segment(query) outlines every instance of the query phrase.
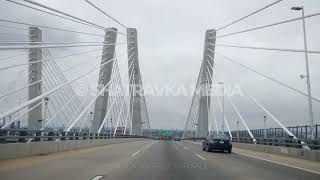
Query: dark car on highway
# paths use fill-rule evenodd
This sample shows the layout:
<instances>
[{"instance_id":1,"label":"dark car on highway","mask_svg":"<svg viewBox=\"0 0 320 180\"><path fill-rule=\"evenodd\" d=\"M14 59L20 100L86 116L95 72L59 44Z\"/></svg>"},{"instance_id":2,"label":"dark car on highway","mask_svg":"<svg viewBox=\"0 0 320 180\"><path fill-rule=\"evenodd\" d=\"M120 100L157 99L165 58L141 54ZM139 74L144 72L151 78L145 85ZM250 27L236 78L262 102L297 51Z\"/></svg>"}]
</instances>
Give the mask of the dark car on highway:
<instances>
[{"instance_id":1,"label":"dark car on highway","mask_svg":"<svg viewBox=\"0 0 320 180\"><path fill-rule=\"evenodd\" d=\"M226 152L231 153L232 151L232 145L231 141L229 137L223 134L211 134L206 137L202 144L202 148L203 150L207 150L209 152L213 150L228 151Z\"/></svg>"}]
</instances>

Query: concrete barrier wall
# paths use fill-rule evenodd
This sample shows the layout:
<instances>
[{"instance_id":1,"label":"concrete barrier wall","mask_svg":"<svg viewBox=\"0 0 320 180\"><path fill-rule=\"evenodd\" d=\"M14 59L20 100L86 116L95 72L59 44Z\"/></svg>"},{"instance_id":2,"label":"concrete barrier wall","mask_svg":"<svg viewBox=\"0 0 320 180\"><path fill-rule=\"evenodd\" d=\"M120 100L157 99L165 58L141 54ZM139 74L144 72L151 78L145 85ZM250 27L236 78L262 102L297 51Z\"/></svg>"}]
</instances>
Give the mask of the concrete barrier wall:
<instances>
[{"instance_id":1,"label":"concrete barrier wall","mask_svg":"<svg viewBox=\"0 0 320 180\"><path fill-rule=\"evenodd\" d=\"M0 160L19 158L23 157L39 155L47 154L64 151L79 149L106 145L121 143L137 141L144 140L143 138L122 138L118 139L106 139L84 140L79 140L57 141L36 142L26 143L20 143L4 144L0 144Z\"/></svg>"},{"instance_id":2,"label":"concrete barrier wall","mask_svg":"<svg viewBox=\"0 0 320 180\"><path fill-rule=\"evenodd\" d=\"M282 155L299 158L302 159L316 161L320 161L320 151L318 150L309 150L297 148L283 147L277 146L273 146L256 144L236 143L232 143L233 145L233 147L238 148L256 151L261 152L271 153L276 154Z\"/></svg>"}]
</instances>

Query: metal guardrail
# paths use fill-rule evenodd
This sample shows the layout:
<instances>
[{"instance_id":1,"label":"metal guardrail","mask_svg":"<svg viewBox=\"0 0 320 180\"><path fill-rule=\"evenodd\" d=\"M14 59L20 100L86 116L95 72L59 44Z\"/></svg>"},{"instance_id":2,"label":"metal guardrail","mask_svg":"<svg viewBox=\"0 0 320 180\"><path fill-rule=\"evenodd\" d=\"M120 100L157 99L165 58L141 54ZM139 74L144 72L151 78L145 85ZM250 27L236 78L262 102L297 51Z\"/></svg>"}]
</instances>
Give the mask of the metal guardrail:
<instances>
[{"instance_id":1,"label":"metal guardrail","mask_svg":"<svg viewBox=\"0 0 320 180\"><path fill-rule=\"evenodd\" d=\"M255 138L265 138L263 137L276 139L279 138L287 138L288 136L288 134L281 128L270 128L266 129L255 129L251 130L252 133ZM310 126L307 125L303 126L290 126L286 128L291 132L299 139L311 139L311 130ZM238 133L240 138L250 137L248 132L246 130L242 130L238 132L237 131L233 131L231 132L234 138L235 137L236 137ZM314 129L315 135L314 139L316 139L320 140L320 125L314 125Z\"/></svg>"},{"instance_id":2,"label":"metal guardrail","mask_svg":"<svg viewBox=\"0 0 320 180\"><path fill-rule=\"evenodd\" d=\"M313 140L304 139L294 140L296 139L279 138L273 139L275 138L256 138L256 144L266 145L275 146L291 147L298 148L302 148L303 145L307 146L313 150L319 150L320 148L320 142L319 140L311 141ZM255 142L250 138L238 138L240 139L234 138L233 141L236 142L243 143L247 143L254 144ZM302 141L305 144L301 144Z\"/></svg>"},{"instance_id":3,"label":"metal guardrail","mask_svg":"<svg viewBox=\"0 0 320 180\"><path fill-rule=\"evenodd\" d=\"M150 138L145 136L131 135L119 135L119 134L114 136L111 134L98 133L80 132L68 132L58 131L42 130L38 130L16 129L1 129L0 132L0 144L11 143L15 143L20 142L18 143L33 142L53 141L62 140L60 141L71 140L77 140L98 139L103 139L124 138Z\"/></svg>"},{"instance_id":4,"label":"metal guardrail","mask_svg":"<svg viewBox=\"0 0 320 180\"><path fill-rule=\"evenodd\" d=\"M278 146L289 147L300 148L304 145L308 146L310 149L315 150L320 150L320 140L315 140L315 141L304 139L294 140L296 139L280 138L265 138L267 139L261 138L256 138L256 142L255 142L249 137L247 138L242 138L236 139L238 138L233 138L233 142L243 143L254 144L254 143L263 145ZM184 138L181 140L191 140L195 141L199 140L203 140L206 138L202 137L191 137L189 138ZM305 142L304 143L302 146L301 142Z\"/></svg>"}]
</instances>

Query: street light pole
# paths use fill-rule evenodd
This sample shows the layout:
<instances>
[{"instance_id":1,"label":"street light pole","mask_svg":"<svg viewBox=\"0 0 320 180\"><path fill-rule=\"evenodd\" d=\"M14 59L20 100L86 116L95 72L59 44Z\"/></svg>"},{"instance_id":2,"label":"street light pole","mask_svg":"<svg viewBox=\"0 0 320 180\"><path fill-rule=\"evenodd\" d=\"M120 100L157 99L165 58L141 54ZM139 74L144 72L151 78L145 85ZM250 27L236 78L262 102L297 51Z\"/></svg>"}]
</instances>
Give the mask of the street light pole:
<instances>
[{"instance_id":1,"label":"street light pole","mask_svg":"<svg viewBox=\"0 0 320 180\"><path fill-rule=\"evenodd\" d=\"M222 120L223 118L222 125L222 133L224 134L225 133L224 129L225 117L225 95L224 82L220 82L218 83L222 85L222 117L223 115Z\"/></svg>"},{"instance_id":2,"label":"street light pole","mask_svg":"<svg viewBox=\"0 0 320 180\"><path fill-rule=\"evenodd\" d=\"M304 8L303 6L301 7L293 7L290 9L300 11L301 9L302 15L303 28L304 40L304 48L305 54L306 70L307 76L306 74L307 82L308 96L309 114L310 127L311 133L311 138L313 141L315 137L314 134L314 126L313 113L311 89L310 77L309 68L308 51L307 53L308 48L307 45L306 30L305 19Z\"/></svg>"},{"instance_id":3,"label":"street light pole","mask_svg":"<svg viewBox=\"0 0 320 180\"><path fill-rule=\"evenodd\" d=\"M110 138L112 138L112 135L111 137L113 130L112 118L110 118L111 128L110 134Z\"/></svg>"},{"instance_id":4,"label":"street light pole","mask_svg":"<svg viewBox=\"0 0 320 180\"><path fill-rule=\"evenodd\" d=\"M239 142L239 121L235 122L237 123L237 142Z\"/></svg>"},{"instance_id":5,"label":"street light pole","mask_svg":"<svg viewBox=\"0 0 320 180\"><path fill-rule=\"evenodd\" d=\"M263 119L264 123L264 130L263 131L264 135L264 139L266 139L267 136L266 131L266 116L264 116L264 121Z\"/></svg>"}]
</instances>

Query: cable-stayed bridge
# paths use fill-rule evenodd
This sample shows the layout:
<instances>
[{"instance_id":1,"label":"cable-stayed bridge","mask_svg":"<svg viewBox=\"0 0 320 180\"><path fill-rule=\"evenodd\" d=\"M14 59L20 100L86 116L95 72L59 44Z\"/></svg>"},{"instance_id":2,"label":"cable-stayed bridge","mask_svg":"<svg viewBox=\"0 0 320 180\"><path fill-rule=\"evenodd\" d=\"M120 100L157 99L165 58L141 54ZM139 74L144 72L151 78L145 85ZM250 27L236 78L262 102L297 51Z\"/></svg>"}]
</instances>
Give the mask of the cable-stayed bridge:
<instances>
[{"instance_id":1,"label":"cable-stayed bridge","mask_svg":"<svg viewBox=\"0 0 320 180\"><path fill-rule=\"evenodd\" d=\"M277 0L215 29L208 29L204 35L203 56L195 85L194 91L184 123L180 124L179 130L160 130L147 111L150 103L143 84L143 76L149 76L140 70L139 55L138 29L127 26L105 10L92 0L82 0L88 6L110 21L112 25L105 26L48 5L32 0L3 0L1 4L35 12L58 19L64 22L58 25L48 22L22 20L9 15L0 18L0 58L1 88L0 101L1 105L0 124L0 178L7 179L144 179L206 179L210 178L231 179L319 179L320 175L320 126L315 116L318 112L316 108L320 100L311 90L312 86L309 63L309 56L320 54L320 50L308 48L306 20L318 17L320 13L305 14L303 6L287 7L301 13L301 17L283 20L250 28L226 32L236 24L281 4L284 0ZM217 69L221 68L216 64L217 59L222 60L293 93L308 104L308 114L306 124L288 124L266 104L248 90L239 87L228 92L227 81L219 81L216 76ZM272 52L298 53L303 55L305 74L300 77L306 81L305 91L258 70L217 50L218 48L245 49ZM284 25L293 22L302 23L303 48L299 49L241 45L220 43L221 39ZM208 143L211 135L224 135L232 141L233 149L231 154L221 153L210 153L203 151L202 143ZM246 105L235 99L235 95L250 101L261 115L263 119L258 128L252 128L252 123L241 107ZM70 28L69 23L78 25L83 28ZM75 40L74 35L82 37L80 41ZM230 110L236 115L230 117Z\"/></svg>"}]
</instances>

